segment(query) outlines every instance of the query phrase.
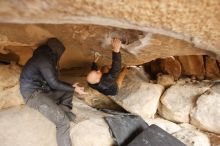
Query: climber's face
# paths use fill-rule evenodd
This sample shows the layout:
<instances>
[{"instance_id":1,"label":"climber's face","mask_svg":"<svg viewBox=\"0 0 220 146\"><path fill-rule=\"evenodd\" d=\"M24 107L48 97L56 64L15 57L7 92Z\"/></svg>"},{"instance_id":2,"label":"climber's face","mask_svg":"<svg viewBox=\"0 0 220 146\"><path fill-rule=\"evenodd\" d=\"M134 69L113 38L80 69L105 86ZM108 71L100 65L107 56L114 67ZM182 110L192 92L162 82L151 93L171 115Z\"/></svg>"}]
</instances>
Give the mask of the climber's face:
<instances>
[{"instance_id":1,"label":"climber's face","mask_svg":"<svg viewBox=\"0 0 220 146\"><path fill-rule=\"evenodd\" d=\"M100 82L102 76L102 72L99 70L97 71L91 71L87 76L87 82L91 84L95 84Z\"/></svg>"}]
</instances>

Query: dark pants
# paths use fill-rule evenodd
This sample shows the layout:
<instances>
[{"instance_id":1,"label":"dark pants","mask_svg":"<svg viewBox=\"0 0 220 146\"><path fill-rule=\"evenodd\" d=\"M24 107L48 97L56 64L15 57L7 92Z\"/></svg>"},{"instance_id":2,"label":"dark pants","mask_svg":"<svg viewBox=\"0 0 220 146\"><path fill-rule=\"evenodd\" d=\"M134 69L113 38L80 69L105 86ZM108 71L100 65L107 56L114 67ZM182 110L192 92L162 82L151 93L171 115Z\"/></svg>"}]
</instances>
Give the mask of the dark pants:
<instances>
[{"instance_id":1,"label":"dark pants","mask_svg":"<svg viewBox=\"0 0 220 146\"><path fill-rule=\"evenodd\" d=\"M71 146L70 131L70 122L62 107L64 106L69 108L65 108L70 110L72 107L72 97L73 93L69 92L56 91L52 91L44 93L44 92L37 91L30 95L30 97L25 97L26 96L27 95L23 95L25 98L26 100L26 104L32 108L36 109L52 122L56 125L56 130L57 128L56 134L58 146Z\"/></svg>"}]
</instances>

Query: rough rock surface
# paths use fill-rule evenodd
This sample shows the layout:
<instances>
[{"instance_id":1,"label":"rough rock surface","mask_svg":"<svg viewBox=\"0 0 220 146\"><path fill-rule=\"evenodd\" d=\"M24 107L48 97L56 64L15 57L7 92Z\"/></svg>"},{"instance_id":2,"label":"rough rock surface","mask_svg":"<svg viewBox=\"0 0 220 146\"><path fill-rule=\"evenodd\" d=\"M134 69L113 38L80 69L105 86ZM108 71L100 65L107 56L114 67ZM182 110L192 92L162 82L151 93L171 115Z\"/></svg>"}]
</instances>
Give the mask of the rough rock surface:
<instances>
[{"instance_id":1,"label":"rough rock surface","mask_svg":"<svg viewBox=\"0 0 220 146\"><path fill-rule=\"evenodd\" d=\"M107 114L89 106L83 101L79 99L74 96L73 97L73 101L72 99L73 107L72 111L76 116L75 123L78 123L85 120L89 120L91 118L104 118L102 117L109 115Z\"/></svg>"},{"instance_id":2,"label":"rough rock surface","mask_svg":"<svg viewBox=\"0 0 220 146\"><path fill-rule=\"evenodd\" d=\"M72 126L71 131L72 142L74 146L111 146L115 143L114 142L110 134L108 125L107 124L103 118L90 118L89 120L85 120L80 122L75 125Z\"/></svg>"},{"instance_id":3,"label":"rough rock surface","mask_svg":"<svg viewBox=\"0 0 220 146\"><path fill-rule=\"evenodd\" d=\"M220 103L220 94L219 92L220 86L219 84L215 86L210 90L205 93L199 97L196 103L196 106L192 111L190 115L191 119L191 124L195 125L197 127L206 131L212 132L215 133L220 134L220 124L218 124L220 120L220 109L219 111Z\"/></svg>"},{"instance_id":4,"label":"rough rock surface","mask_svg":"<svg viewBox=\"0 0 220 146\"><path fill-rule=\"evenodd\" d=\"M19 105L23 103L23 99L20 93L19 86L19 81L20 71L21 69L17 66L13 64L9 65L0 65L0 73L1 71L0 80L0 109L5 108L7 108L13 106Z\"/></svg>"},{"instance_id":5,"label":"rough rock surface","mask_svg":"<svg viewBox=\"0 0 220 146\"><path fill-rule=\"evenodd\" d=\"M14 86L19 82L19 78L21 69L17 66L13 64L11 65L6 65L0 64L0 70L1 74L0 79L1 80L0 85L0 90L2 91L6 89Z\"/></svg>"},{"instance_id":6,"label":"rough rock surface","mask_svg":"<svg viewBox=\"0 0 220 146\"><path fill-rule=\"evenodd\" d=\"M211 83L207 82L199 82L201 83L196 83L178 84L174 85L167 89L162 96L160 100L161 102L161 104L159 110L160 115L165 118L172 121L179 122L184 122L189 123L189 115L192 108L194 107L197 97L204 93L204 92L210 88Z\"/></svg>"},{"instance_id":7,"label":"rough rock surface","mask_svg":"<svg viewBox=\"0 0 220 146\"><path fill-rule=\"evenodd\" d=\"M132 113L138 114L139 115L143 118L153 118L155 113L156 113L159 102L160 97L163 92L164 88L163 86L156 84L147 83L143 81L127 80L126 80L123 87L120 90L120 91L117 96L113 96L112 99L126 110Z\"/></svg>"},{"instance_id":8,"label":"rough rock surface","mask_svg":"<svg viewBox=\"0 0 220 146\"><path fill-rule=\"evenodd\" d=\"M42 115L38 112L32 109L25 106L21 106L19 107L14 107L9 109L5 109L0 111L0 145L5 146L57 146L56 138L55 125L53 124Z\"/></svg>"},{"instance_id":9,"label":"rough rock surface","mask_svg":"<svg viewBox=\"0 0 220 146\"><path fill-rule=\"evenodd\" d=\"M149 74L145 72L144 68L141 66L142 67L138 67L134 66L134 67L129 68L127 73L125 77L126 78L130 80L140 81L141 82L149 82L150 80L150 76Z\"/></svg>"},{"instance_id":10,"label":"rough rock surface","mask_svg":"<svg viewBox=\"0 0 220 146\"><path fill-rule=\"evenodd\" d=\"M188 75L192 76L191 75L195 76L200 79L203 79L205 74L205 68L203 60L203 56L199 56L192 55L188 56L179 56L178 58L181 64L182 68L182 74L184 75Z\"/></svg>"},{"instance_id":11,"label":"rough rock surface","mask_svg":"<svg viewBox=\"0 0 220 146\"><path fill-rule=\"evenodd\" d=\"M220 69L216 60L215 59L208 56L205 56L205 69L206 77L210 79L212 79L219 78L220 76L220 72L219 68Z\"/></svg>"},{"instance_id":12,"label":"rough rock surface","mask_svg":"<svg viewBox=\"0 0 220 146\"><path fill-rule=\"evenodd\" d=\"M210 140L211 144L211 146L220 146L220 135L216 135L211 133L206 133L208 136Z\"/></svg>"},{"instance_id":13,"label":"rough rock surface","mask_svg":"<svg viewBox=\"0 0 220 146\"><path fill-rule=\"evenodd\" d=\"M219 53L220 27L219 22L220 6L220 2L216 0L211 0L191 1L184 3L180 1L165 1L161 2L160 0L150 1L140 1L126 0L116 3L106 0L92 0L88 1L84 0L78 0L74 2L70 0L63 1L63 0L49 0L42 2L36 0L32 1L20 0L22 1L1 1L0 6L0 21L6 23L61 23L90 24L109 25L126 28L144 30L153 33L157 33L185 40L195 45L214 52Z\"/></svg>"},{"instance_id":14,"label":"rough rock surface","mask_svg":"<svg viewBox=\"0 0 220 146\"><path fill-rule=\"evenodd\" d=\"M109 115L105 113L97 110L87 105L86 104L85 102L80 100L75 97L73 97L73 107L72 112L76 115L76 119L74 123L74 124L71 125L71 132L70 132L72 140L72 144L75 146L112 146L114 142L110 134L108 124L104 121L103 117Z\"/></svg>"},{"instance_id":15,"label":"rough rock surface","mask_svg":"<svg viewBox=\"0 0 220 146\"><path fill-rule=\"evenodd\" d=\"M176 81L181 75L181 70L182 72L181 67L181 65L179 61L173 57L167 57L169 58L161 59L161 66L165 74L166 73L167 73L173 76Z\"/></svg>"},{"instance_id":16,"label":"rough rock surface","mask_svg":"<svg viewBox=\"0 0 220 146\"><path fill-rule=\"evenodd\" d=\"M60 39L64 44L66 46L66 50L61 59L61 63L60 64L62 68L80 67L84 67L93 61L94 50L102 54L101 64L111 65L111 49L112 49L110 45L112 37L118 37L122 39L124 44L122 45L123 49L121 49L123 59L123 63L127 65L139 65L160 57L164 57L180 55L191 55L195 54L200 55L209 53L195 47L191 44L184 41L160 35L153 35L149 33L144 33L141 31L126 29L122 29L106 26L91 25L61 24L25 24L21 25L17 24L0 24L0 53L8 53L12 52L18 55L20 59L19 64L24 64L32 55L34 49L40 44L46 41L48 37L56 37Z\"/></svg>"},{"instance_id":17,"label":"rough rock surface","mask_svg":"<svg viewBox=\"0 0 220 146\"><path fill-rule=\"evenodd\" d=\"M184 143L188 146L210 146L210 142L208 136L205 134L199 131L194 127L188 124L183 124L181 125L182 129L181 130L173 134L173 136L174 136L178 139Z\"/></svg>"},{"instance_id":18,"label":"rough rock surface","mask_svg":"<svg viewBox=\"0 0 220 146\"><path fill-rule=\"evenodd\" d=\"M147 118L144 119L146 123L150 124L148 125L154 124L158 126L167 132L171 134L172 134L180 130L181 128L180 126L172 122L159 117L157 117L153 119Z\"/></svg>"},{"instance_id":19,"label":"rough rock surface","mask_svg":"<svg viewBox=\"0 0 220 146\"><path fill-rule=\"evenodd\" d=\"M174 77L171 75L167 75L161 74L163 75L158 75L157 80L157 84L164 85L162 86L168 87L174 84L175 84Z\"/></svg>"}]
</instances>

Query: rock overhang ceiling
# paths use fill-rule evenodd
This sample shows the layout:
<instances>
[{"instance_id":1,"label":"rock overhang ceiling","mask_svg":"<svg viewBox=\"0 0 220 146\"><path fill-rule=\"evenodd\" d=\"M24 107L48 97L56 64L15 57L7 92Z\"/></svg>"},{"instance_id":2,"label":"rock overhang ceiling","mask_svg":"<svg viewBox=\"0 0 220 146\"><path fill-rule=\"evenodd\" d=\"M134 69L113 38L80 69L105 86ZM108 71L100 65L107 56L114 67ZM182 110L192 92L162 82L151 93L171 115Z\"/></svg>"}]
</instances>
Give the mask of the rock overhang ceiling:
<instances>
[{"instance_id":1,"label":"rock overhang ceiling","mask_svg":"<svg viewBox=\"0 0 220 146\"><path fill-rule=\"evenodd\" d=\"M84 62L89 62L92 58L91 54L94 48L103 53L104 63L109 63L110 49L105 45L106 41L106 36L119 32L131 38L135 38L124 51L124 64L133 65L144 63L159 57L165 57L175 55L193 55L208 54L217 57L220 53L220 44L218 40L220 39L220 1L212 0L190 1L161 1L157 0L153 1L142 1L123 0L115 2L104 0L78 0L74 1L68 0L63 1L59 0L41 1L28 1L23 0L19 1L0 1L0 13L1 41L0 43L2 47L23 46L27 47L30 46L34 47L50 36L55 36L61 39L67 47L67 49L73 52L64 54L65 58L60 65L67 67L73 66L80 64L75 62L82 62L82 57Z\"/></svg>"}]
</instances>

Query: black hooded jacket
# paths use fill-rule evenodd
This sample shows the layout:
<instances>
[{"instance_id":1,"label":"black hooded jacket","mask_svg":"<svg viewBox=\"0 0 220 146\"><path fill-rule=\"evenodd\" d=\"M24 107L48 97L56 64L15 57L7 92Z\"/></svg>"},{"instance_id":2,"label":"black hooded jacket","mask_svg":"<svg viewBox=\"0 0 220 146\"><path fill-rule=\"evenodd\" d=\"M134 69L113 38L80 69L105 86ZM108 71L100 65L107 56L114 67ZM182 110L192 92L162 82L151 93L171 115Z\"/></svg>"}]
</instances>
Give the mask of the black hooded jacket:
<instances>
[{"instance_id":1,"label":"black hooded jacket","mask_svg":"<svg viewBox=\"0 0 220 146\"><path fill-rule=\"evenodd\" d=\"M42 45L35 50L32 57L31 57L25 65L20 76L20 90L22 95L26 98L25 96L30 95L34 92L39 90L42 91L46 92L52 90L58 90L72 92L74 91L74 88L69 84L58 80L58 76L57 63L61 54L58 54L54 52L46 45Z\"/></svg>"},{"instance_id":2,"label":"black hooded jacket","mask_svg":"<svg viewBox=\"0 0 220 146\"><path fill-rule=\"evenodd\" d=\"M120 72L121 68L121 53L112 52L112 66L109 72L108 73L104 73L101 78L100 82L96 84L89 84L90 87L97 90L105 95L111 95L113 96L117 94L118 90L118 86L116 82L116 80ZM93 62L91 70L98 70L98 67L95 62Z\"/></svg>"}]
</instances>

